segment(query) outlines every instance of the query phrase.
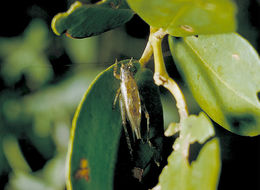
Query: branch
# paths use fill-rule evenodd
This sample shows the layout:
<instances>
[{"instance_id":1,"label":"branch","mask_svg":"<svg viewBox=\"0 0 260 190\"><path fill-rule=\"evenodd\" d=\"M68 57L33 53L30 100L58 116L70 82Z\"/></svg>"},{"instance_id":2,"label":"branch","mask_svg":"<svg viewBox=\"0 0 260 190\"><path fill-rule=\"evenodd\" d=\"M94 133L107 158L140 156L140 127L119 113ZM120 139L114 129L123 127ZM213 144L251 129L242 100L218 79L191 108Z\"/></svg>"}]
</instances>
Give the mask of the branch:
<instances>
[{"instance_id":1,"label":"branch","mask_svg":"<svg viewBox=\"0 0 260 190\"><path fill-rule=\"evenodd\" d=\"M176 82L171 78L169 76L166 70L166 69L163 57L161 43L163 38L167 33L165 32L161 29L157 30L152 28L149 40L151 44L153 50L154 56L154 62L155 66L154 79L155 83L159 86L161 85L168 89L174 97L176 101L176 106L177 106L180 118L180 122L184 120L184 119L188 117L188 112L186 103L185 98L180 88Z\"/></svg>"}]
</instances>

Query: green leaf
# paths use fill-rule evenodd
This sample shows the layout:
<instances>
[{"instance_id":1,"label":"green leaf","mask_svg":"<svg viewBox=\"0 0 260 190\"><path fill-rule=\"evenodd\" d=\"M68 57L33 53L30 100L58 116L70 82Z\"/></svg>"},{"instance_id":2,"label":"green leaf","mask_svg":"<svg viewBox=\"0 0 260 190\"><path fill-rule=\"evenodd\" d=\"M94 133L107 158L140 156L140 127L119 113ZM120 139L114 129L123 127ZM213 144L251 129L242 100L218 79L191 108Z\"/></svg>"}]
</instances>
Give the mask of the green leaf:
<instances>
[{"instance_id":1,"label":"green leaf","mask_svg":"<svg viewBox=\"0 0 260 190\"><path fill-rule=\"evenodd\" d=\"M78 1L71 5L70 9L64 13L60 13L55 16L52 21L52 28L55 34L59 35L65 32L69 36L75 38L83 38L92 36L97 35L109 30L120 26L124 24L131 19L134 14L132 10L128 8L128 6L125 1L109 0L104 1L100 1L95 4L83 4Z\"/></svg>"},{"instance_id":2,"label":"green leaf","mask_svg":"<svg viewBox=\"0 0 260 190\"><path fill-rule=\"evenodd\" d=\"M202 112L198 117L193 115L187 118L182 124L182 128L180 133L180 137L176 140L173 147L174 149L173 153L169 156L168 160L168 164L163 170L160 176L159 181L159 185L161 190L180 190L178 189L187 190L212 190L217 189L219 175L221 162L220 161L220 155L219 142L217 138L213 138L214 134L215 134L214 129L208 117ZM194 144L200 145L201 149L196 149L195 151L199 154L194 154L194 149ZM191 157L195 157L195 159L191 159Z\"/></svg>"},{"instance_id":3,"label":"green leaf","mask_svg":"<svg viewBox=\"0 0 260 190\"><path fill-rule=\"evenodd\" d=\"M113 73L115 64L98 76L94 81L87 91L76 112L73 123L70 142L67 167L69 168L68 173L68 189L101 189L112 190L116 182L115 179L124 180L122 176L127 176L133 177L131 171L126 175L126 168L117 168L118 163L127 168L129 167L126 160L130 160L127 146L120 149L122 145L120 141L122 128L121 116L118 104L113 109L113 103L118 89L120 85L120 81L114 77ZM134 152L134 154L141 157L134 160L134 167L139 167L143 169L154 159L156 162L160 149L160 143L153 143L157 140L156 135L163 134L163 121L162 110L159 95L158 86L155 90L155 83L147 92L151 98L147 100L145 93L149 84L153 81L152 72L146 69L141 69L139 64L136 61L134 64L137 69L136 77L136 81L138 85L139 92L143 98L150 117L150 131L148 134L150 139L156 148L151 147L147 149L147 143L141 143L137 150L142 152ZM145 101L155 101L151 104L156 112L152 113L150 111L151 109ZM141 125L141 129L146 129L146 123L142 121ZM123 151L127 153L128 157L117 154ZM118 63L118 65L128 63L129 59ZM121 174L117 172L125 172ZM123 160L119 158L125 158Z\"/></svg>"},{"instance_id":4,"label":"green leaf","mask_svg":"<svg viewBox=\"0 0 260 190\"><path fill-rule=\"evenodd\" d=\"M196 37L188 37L181 39L169 38L170 47L175 61L179 70L186 80L196 100L204 111L216 122L228 130L240 135L253 136L260 134L260 103L258 95L260 88L260 61L259 56L252 46L244 39L240 36L234 33L229 34L213 35L208 35Z\"/></svg>"},{"instance_id":5,"label":"green leaf","mask_svg":"<svg viewBox=\"0 0 260 190\"><path fill-rule=\"evenodd\" d=\"M234 4L231 0L188 0L127 0L130 6L142 19L155 28L162 28L169 34L173 36L184 36L200 34L210 34L217 33L230 32L235 31L236 26L235 19L236 8Z\"/></svg>"}]
</instances>

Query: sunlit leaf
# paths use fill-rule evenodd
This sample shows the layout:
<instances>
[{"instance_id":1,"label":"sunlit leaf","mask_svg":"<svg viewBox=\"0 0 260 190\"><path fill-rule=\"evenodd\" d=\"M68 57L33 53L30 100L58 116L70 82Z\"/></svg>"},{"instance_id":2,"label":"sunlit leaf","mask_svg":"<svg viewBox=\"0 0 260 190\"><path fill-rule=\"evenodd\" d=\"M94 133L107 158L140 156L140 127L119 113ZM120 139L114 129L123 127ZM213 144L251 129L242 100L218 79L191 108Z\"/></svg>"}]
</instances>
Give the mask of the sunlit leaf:
<instances>
[{"instance_id":1,"label":"sunlit leaf","mask_svg":"<svg viewBox=\"0 0 260 190\"><path fill-rule=\"evenodd\" d=\"M205 0L203 1L185 0L127 0L131 8L145 21L150 25L156 28L163 28L167 32L173 36L185 36L199 34L209 34L216 33L229 32L234 31L236 27L235 20L235 14L236 10L235 6L231 0Z\"/></svg>"},{"instance_id":2,"label":"sunlit leaf","mask_svg":"<svg viewBox=\"0 0 260 190\"><path fill-rule=\"evenodd\" d=\"M95 4L83 4L78 1L71 5L70 9L66 12L57 14L53 19L52 24L52 28L54 32L58 35L65 33L69 36L75 38L83 38L91 36L100 34L111 29L118 27L124 24L131 19L134 14L132 10L128 8L128 6L124 0L120 1L112 0L108 0L106 1L101 1Z\"/></svg>"},{"instance_id":3,"label":"sunlit leaf","mask_svg":"<svg viewBox=\"0 0 260 190\"><path fill-rule=\"evenodd\" d=\"M220 156L219 141L215 138L213 138L215 133L212 125L209 119L203 112L198 116L192 115L183 122L179 138L175 142L173 147L174 149L173 153L169 156L168 160L168 164L163 170L160 176L159 181L159 185L161 190L211 190L217 189L218 181L220 170ZM197 147L193 146L197 144Z\"/></svg>"},{"instance_id":4,"label":"sunlit leaf","mask_svg":"<svg viewBox=\"0 0 260 190\"><path fill-rule=\"evenodd\" d=\"M124 181L122 176L126 175L127 170L121 167L116 169L116 164L121 163L118 159L118 151L120 152L119 146L121 146L120 142L122 127L121 115L118 104L113 108L113 104L117 91L120 85L120 81L114 77L114 64L98 76L87 91L79 106L75 115L72 130L69 151L68 155L69 159L68 166L68 189L104 189L108 190L113 188L118 181L114 181L116 175L116 180ZM160 156L159 152L161 145L156 136L163 134L163 129L162 110L160 100L158 94L158 89L153 83L152 72L146 69L140 69L139 64L135 63L137 69L136 78L140 94L145 97L149 95L152 98L148 99L144 98L144 102L149 113L150 115L150 127L148 135L152 143L154 143L155 147L149 147L145 137L143 142L140 146L136 155L141 157L134 161L134 166L142 169L155 159ZM147 91L148 85L153 84L152 89ZM124 154L130 155L126 145L126 149ZM129 156L125 157L120 154L125 160L130 160ZM128 63L129 59L119 63ZM152 108L155 108L153 113L149 112ZM130 166L123 163L123 167L128 167ZM131 170L129 176L133 178ZM146 130L146 123L144 123L145 128L141 128ZM125 170L125 173L117 173ZM151 104L146 104L147 100ZM147 137L147 134L143 136Z\"/></svg>"},{"instance_id":5,"label":"sunlit leaf","mask_svg":"<svg viewBox=\"0 0 260 190\"><path fill-rule=\"evenodd\" d=\"M230 34L214 35L209 35L194 37L187 37L183 39L176 39L170 36L169 41L173 56L178 68L186 80L195 98L201 107L212 119L225 128L235 133L242 135L252 136L260 134L260 103L259 99L260 81L260 61L259 56L252 46L244 39L235 33Z\"/></svg>"}]
</instances>

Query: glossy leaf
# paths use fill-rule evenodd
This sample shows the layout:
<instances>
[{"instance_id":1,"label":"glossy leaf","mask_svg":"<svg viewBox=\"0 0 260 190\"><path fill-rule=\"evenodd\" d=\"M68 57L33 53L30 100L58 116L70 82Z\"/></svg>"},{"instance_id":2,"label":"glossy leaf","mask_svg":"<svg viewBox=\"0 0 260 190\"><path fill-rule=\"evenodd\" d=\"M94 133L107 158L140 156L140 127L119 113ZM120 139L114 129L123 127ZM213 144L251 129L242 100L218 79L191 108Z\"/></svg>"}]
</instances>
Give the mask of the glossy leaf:
<instances>
[{"instance_id":1,"label":"glossy leaf","mask_svg":"<svg viewBox=\"0 0 260 190\"><path fill-rule=\"evenodd\" d=\"M168 33L173 36L184 36L200 34L208 34L228 32L234 31L236 27L235 18L236 8L234 4L231 0L206 0L202 1L198 0L194 1L195 0L127 0L131 8L145 21L150 25L156 28L162 28Z\"/></svg>"},{"instance_id":2,"label":"glossy leaf","mask_svg":"<svg viewBox=\"0 0 260 190\"><path fill-rule=\"evenodd\" d=\"M123 1L111 0L101 1L95 4L83 4L78 1L71 5L70 9L64 13L60 13L55 16L52 21L52 28L55 34L59 35L65 32L69 36L75 38L83 38L92 36L97 35L109 30L120 26L124 24L131 19L134 14L132 10L128 8L128 6L124 0Z\"/></svg>"},{"instance_id":3,"label":"glossy leaf","mask_svg":"<svg viewBox=\"0 0 260 190\"><path fill-rule=\"evenodd\" d=\"M152 76L152 72L146 69L140 69L139 64L135 62L135 66L138 70L136 74L136 79L141 96L145 96L144 91L148 90L149 95L153 94L152 98L145 101L152 101L151 106L157 110L153 113L150 112L151 108L147 107L149 114L151 114L150 127L151 129L148 135L155 147L147 147L148 143L140 143L136 150L139 152L134 152L134 163L130 162L128 146L121 148L122 144L120 139L126 139L121 137L122 125L121 116L118 104L113 108L113 104L117 91L120 85L120 80L116 79L113 74L115 64L103 72L97 77L87 91L78 108L74 118L70 142L67 167L69 168L68 173L68 189L101 189L112 190L117 180L124 181L124 177L128 175L133 178L131 170L132 168L128 171L129 163L136 167L143 169L152 161L157 159L160 149L161 143L153 143L158 141L155 134L163 134L163 121L162 110L159 95L158 87L154 86L149 91L146 84L150 84L153 80ZM141 129L146 129L146 122L143 128L143 120L141 124ZM119 65L123 63L128 63L129 59L118 63ZM146 140L147 135L144 135L144 140ZM118 163L121 166L117 167ZM123 152L124 155L119 154Z\"/></svg>"},{"instance_id":4,"label":"glossy leaf","mask_svg":"<svg viewBox=\"0 0 260 190\"><path fill-rule=\"evenodd\" d=\"M159 185L161 190L180 190L178 189L187 190L212 190L217 189L218 181L220 170L220 155L219 142L217 138L213 138L214 134L215 134L214 129L209 119L203 112L198 116L192 115L183 122L182 127L179 138L175 142L173 147L174 149L173 153L169 156L168 160L168 164L163 170L160 176L159 181ZM197 148L197 150L193 145L198 144ZM194 148L197 153L198 154L194 153Z\"/></svg>"},{"instance_id":5,"label":"glossy leaf","mask_svg":"<svg viewBox=\"0 0 260 190\"><path fill-rule=\"evenodd\" d=\"M225 128L230 131L240 135L253 136L260 134L260 103L258 95L260 88L260 61L259 56L252 46L244 39L235 33L230 34L214 35L208 35L196 37L187 37L183 39L176 39L172 37L169 38L172 54L179 70L186 80L195 98L201 107L212 119Z\"/></svg>"}]
</instances>

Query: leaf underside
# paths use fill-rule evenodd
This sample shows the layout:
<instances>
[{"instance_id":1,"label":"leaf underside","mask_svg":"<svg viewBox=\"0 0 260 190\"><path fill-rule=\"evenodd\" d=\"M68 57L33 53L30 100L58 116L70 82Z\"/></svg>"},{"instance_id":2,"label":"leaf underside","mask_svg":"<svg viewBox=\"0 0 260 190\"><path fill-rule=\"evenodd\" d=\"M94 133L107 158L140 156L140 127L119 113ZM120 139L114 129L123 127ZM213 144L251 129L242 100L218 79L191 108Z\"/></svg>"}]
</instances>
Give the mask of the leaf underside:
<instances>
[{"instance_id":1,"label":"leaf underside","mask_svg":"<svg viewBox=\"0 0 260 190\"><path fill-rule=\"evenodd\" d=\"M201 34L210 34L230 32L235 31L236 27L235 19L236 9L235 4L230 0L205 0L203 1L185 0L127 0L131 8L147 23L155 28L160 28L164 29L167 33L173 36L181 37L185 36Z\"/></svg>"},{"instance_id":2,"label":"leaf underside","mask_svg":"<svg viewBox=\"0 0 260 190\"><path fill-rule=\"evenodd\" d=\"M217 123L230 131L240 135L253 136L260 134L260 102L257 94L260 89L260 61L259 56L252 46L244 39L236 33L228 33L230 34L212 35L201 35L197 37L188 37L181 39L176 39L173 37L169 37L169 41L173 57L178 68L188 84L196 100L204 111Z\"/></svg>"}]
</instances>

